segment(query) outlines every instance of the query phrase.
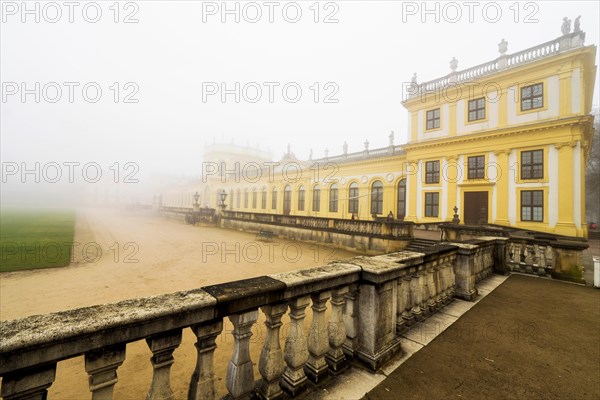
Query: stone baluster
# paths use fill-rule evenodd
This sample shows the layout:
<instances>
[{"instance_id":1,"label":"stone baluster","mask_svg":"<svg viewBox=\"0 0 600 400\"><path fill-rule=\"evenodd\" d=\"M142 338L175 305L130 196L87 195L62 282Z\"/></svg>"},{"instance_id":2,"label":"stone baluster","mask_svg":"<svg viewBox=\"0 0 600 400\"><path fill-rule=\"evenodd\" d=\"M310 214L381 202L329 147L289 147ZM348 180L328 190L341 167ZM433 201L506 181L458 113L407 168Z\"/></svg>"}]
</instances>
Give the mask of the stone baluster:
<instances>
[{"instance_id":1,"label":"stone baluster","mask_svg":"<svg viewBox=\"0 0 600 400\"><path fill-rule=\"evenodd\" d=\"M196 325L191 328L197 338L195 345L197 352L197 363L191 379L188 395L188 400L201 400L199 399L213 400L217 398L217 393L215 385L214 362L213 363L214 352L216 348L216 339L223 329L223 320L219 319L202 324Z\"/></svg>"},{"instance_id":2,"label":"stone baluster","mask_svg":"<svg viewBox=\"0 0 600 400\"><path fill-rule=\"evenodd\" d=\"M404 280L405 274L398 279L397 285L398 295L397 306L397 310L396 333L400 334L407 330L406 322L403 316L406 308L407 302L406 304L407 298L405 293L408 289L409 281Z\"/></svg>"},{"instance_id":3,"label":"stone baluster","mask_svg":"<svg viewBox=\"0 0 600 400\"><path fill-rule=\"evenodd\" d=\"M109 400L113 398L113 389L118 380L116 371L125 359L125 343L95 351L89 352L85 354L85 369L89 376L88 382L90 391L92 391L92 400Z\"/></svg>"},{"instance_id":4,"label":"stone baluster","mask_svg":"<svg viewBox=\"0 0 600 400\"><path fill-rule=\"evenodd\" d=\"M447 276L447 271L449 267L449 258L445 258L439 269L439 290L441 302L442 306L448 304L448 295L447 291L448 287Z\"/></svg>"},{"instance_id":5,"label":"stone baluster","mask_svg":"<svg viewBox=\"0 0 600 400\"><path fill-rule=\"evenodd\" d=\"M281 320L287 309L287 304L283 303L277 304L260 307L265 315L266 336L263 348L261 352L259 363L259 371L262 378L258 386L258 390L257 395L262 399L267 400L278 399L282 397L283 393L279 385L279 381L284 370L283 352L280 345L279 334L282 324Z\"/></svg>"},{"instance_id":6,"label":"stone baluster","mask_svg":"<svg viewBox=\"0 0 600 400\"><path fill-rule=\"evenodd\" d=\"M350 285L348 293L345 294L345 297L344 311L343 316L346 334L346 338L343 347L344 352L347 358L354 358L355 352L357 350L358 342L358 306L357 295L358 293L356 285Z\"/></svg>"},{"instance_id":7,"label":"stone baluster","mask_svg":"<svg viewBox=\"0 0 600 400\"><path fill-rule=\"evenodd\" d=\"M47 390L52 384L55 378L56 368L56 363L36 367L25 371L22 370L6 374L2 378L2 385L0 394L4 400L43 400L47 399Z\"/></svg>"},{"instance_id":8,"label":"stone baluster","mask_svg":"<svg viewBox=\"0 0 600 400\"><path fill-rule=\"evenodd\" d=\"M409 327L413 325L415 321L415 317L411 311L414 301L411 294L412 278L412 274L409 272L402 277L404 290L403 289L404 303L404 308L402 311L402 318L404 321L404 326Z\"/></svg>"},{"instance_id":9,"label":"stone baluster","mask_svg":"<svg viewBox=\"0 0 600 400\"><path fill-rule=\"evenodd\" d=\"M426 267L426 285L428 298L426 304L429 313L432 313L436 311L436 300L435 302L436 297L435 276L434 278L435 269L434 265L435 261L430 261Z\"/></svg>"},{"instance_id":10,"label":"stone baluster","mask_svg":"<svg viewBox=\"0 0 600 400\"><path fill-rule=\"evenodd\" d=\"M428 304L429 299L428 292L428 287L427 283L428 279L428 274L425 264L419 273L419 291L421 295L420 307L422 315L426 318L430 315Z\"/></svg>"},{"instance_id":11,"label":"stone baluster","mask_svg":"<svg viewBox=\"0 0 600 400\"><path fill-rule=\"evenodd\" d=\"M456 293L456 277L454 265L455 265L457 261L456 257L451 261L453 262L449 265L447 273L448 273L448 291L449 302L453 301Z\"/></svg>"},{"instance_id":12,"label":"stone baluster","mask_svg":"<svg viewBox=\"0 0 600 400\"><path fill-rule=\"evenodd\" d=\"M441 270L443 267L447 257L445 255L441 260L437 261L434 268L435 295L435 307L437 311L442 308L444 303L443 302L442 274Z\"/></svg>"},{"instance_id":13,"label":"stone baluster","mask_svg":"<svg viewBox=\"0 0 600 400\"><path fill-rule=\"evenodd\" d=\"M252 335L252 327L258 318L258 310L255 309L244 313L230 315L229 318L234 327L232 334L234 338L234 348L232 356L228 364L227 372L226 385L232 399L248 399L252 393L255 384L254 379L253 366L249 349L249 342Z\"/></svg>"},{"instance_id":14,"label":"stone baluster","mask_svg":"<svg viewBox=\"0 0 600 400\"><path fill-rule=\"evenodd\" d=\"M344 296L348 293L349 289L346 285L345 287L337 288L332 291L332 297L331 301L332 307L331 319L328 325L329 349L326 355L326 360L331 372L336 375L347 369L347 363L343 348L346 337L346 331L343 318L343 311L345 300Z\"/></svg>"},{"instance_id":15,"label":"stone baluster","mask_svg":"<svg viewBox=\"0 0 600 400\"><path fill-rule=\"evenodd\" d=\"M182 339L182 332L179 328L178 330L170 331L146 339L148 345L153 354L151 361L153 368L153 376L151 386L147 396L147 400L172 400L174 397L170 384L170 370L171 366L174 362L173 354L174 350L178 347Z\"/></svg>"},{"instance_id":16,"label":"stone baluster","mask_svg":"<svg viewBox=\"0 0 600 400\"><path fill-rule=\"evenodd\" d=\"M422 311L420 306L422 301L422 295L420 281L420 271L416 270L412 276L410 284L410 294L412 306L411 312L413 315L415 321L419 321L423 319Z\"/></svg>"},{"instance_id":17,"label":"stone baluster","mask_svg":"<svg viewBox=\"0 0 600 400\"><path fill-rule=\"evenodd\" d=\"M292 300L289 305L290 309L290 327L288 335L286 339L284 351L284 358L286 362L286 367L280 383L283 390L293 397L302 392L306 387L306 383L307 379L303 368L308 359L308 354L307 343L303 327L305 315L305 310L310 301L310 296L305 296Z\"/></svg>"},{"instance_id":18,"label":"stone baluster","mask_svg":"<svg viewBox=\"0 0 600 400\"><path fill-rule=\"evenodd\" d=\"M324 357L328 349L327 327L325 323L325 319L326 304L331 296L331 291L325 291L311 296L312 300L313 319L308 334L308 345L309 357L304 369L308 378L315 383L321 382L328 374L328 367Z\"/></svg>"}]
</instances>

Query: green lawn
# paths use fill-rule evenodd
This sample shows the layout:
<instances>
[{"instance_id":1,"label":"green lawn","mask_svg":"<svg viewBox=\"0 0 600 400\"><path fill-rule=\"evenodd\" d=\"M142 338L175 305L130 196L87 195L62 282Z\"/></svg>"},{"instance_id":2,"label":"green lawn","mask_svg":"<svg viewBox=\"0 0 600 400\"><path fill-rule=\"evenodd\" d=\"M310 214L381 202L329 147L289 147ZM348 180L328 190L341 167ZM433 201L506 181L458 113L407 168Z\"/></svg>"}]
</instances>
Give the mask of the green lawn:
<instances>
[{"instance_id":1,"label":"green lawn","mask_svg":"<svg viewBox=\"0 0 600 400\"><path fill-rule=\"evenodd\" d=\"M75 211L63 209L35 209L7 207L0 209L0 272L40 268L65 266L69 265L74 234Z\"/></svg>"}]
</instances>

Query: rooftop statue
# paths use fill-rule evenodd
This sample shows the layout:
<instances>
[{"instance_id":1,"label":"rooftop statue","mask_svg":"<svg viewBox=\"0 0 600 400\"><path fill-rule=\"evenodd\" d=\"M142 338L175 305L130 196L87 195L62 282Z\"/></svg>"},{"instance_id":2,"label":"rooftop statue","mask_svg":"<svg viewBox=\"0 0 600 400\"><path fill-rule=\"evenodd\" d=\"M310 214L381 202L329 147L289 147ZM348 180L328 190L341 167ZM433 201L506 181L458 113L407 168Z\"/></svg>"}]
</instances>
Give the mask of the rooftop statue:
<instances>
[{"instance_id":1,"label":"rooftop statue","mask_svg":"<svg viewBox=\"0 0 600 400\"><path fill-rule=\"evenodd\" d=\"M571 20L566 17L563 18L563 23L561 27L561 31L563 35L566 35L570 33L571 31Z\"/></svg>"},{"instance_id":2,"label":"rooftop statue","mask_svg":"<svg viewBox=\"0 0 600 400\"><path fill-rule=\"evenodd\" d=\"M574 25L574 32L581 32L580 24L580 20L581 16L580 14L575 20Z\"/></svg>"}]
</instances>

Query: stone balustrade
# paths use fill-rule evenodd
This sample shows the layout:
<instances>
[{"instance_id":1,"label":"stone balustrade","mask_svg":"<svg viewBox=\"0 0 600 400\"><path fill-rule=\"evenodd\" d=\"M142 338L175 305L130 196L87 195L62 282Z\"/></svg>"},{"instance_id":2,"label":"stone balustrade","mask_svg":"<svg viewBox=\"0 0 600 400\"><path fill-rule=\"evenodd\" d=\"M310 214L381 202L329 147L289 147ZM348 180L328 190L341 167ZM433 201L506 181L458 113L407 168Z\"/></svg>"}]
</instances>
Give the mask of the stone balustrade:
<instances>
[{"instance_id":1,"label":"stone balustrade","mask_svg":"<svg viewBox=\"0 0 600 400\"><path fill-rule=\"evenodd\" d=\"M264 230L272 231L275 235L293 240L314 241L328 244L354 251L358 250L368 254L379 254L401 250L405 248L413 237L413 223L386 219L370 220L356 220L303 216L280 215L235 211L226 211L222 213L221 223L223 227L256 232Z\"/></svg>"},{"instance_id":2,"label":"stone balustrade","mask_svg":"<svg viewBox=\"0 0 600 400\"><path fill-rule=\"evenodd\" d=\"M460 71L454 71L444 77L420 83L413 82L408 94L409 98L423 95L427 93L435 92L453 85L461 84L508 69L517 67L525 64L530 63L555 54L583 46L585 38L585 33L580 31L567 34L550 41L535 46L512 54L502 54L494 60Z\"/></svg>"},{"instance_id":3,"label":"stone balustrade","mask_svg":"<svg viewBox=\"0 0 600 400\"><path fill-rule=\"evenodd\" d=\"M448 223L439 224L444 239L454 242L469 243L476 243L480 240L496 240L496 246L502 246L505 250L501 251L496 248L494 252L494 272L500 273L517 272L527 273L583 283L583 251L589 247L588 240L514 228L504 228L496 226L472 226Z\"/></svg>"},{"instance_id":4,"label":"stone balustrade","mask_svg":"<svg viewBox=\"0 0 600 400\"><path fill-rule=\"evenodd\" d=\"M412 238L413 233L412 222L391 221L383 220L355 220L305 216L297 216L259 213L236 211L224 211L222 217L225 220L233 220L265 223L280 226L286 226L298 228L312 229L316 229L368 236L374 236L403 239Z\"/></svg>"},{"instance_id":5,"label":"stone balustrade","mask_svg":"<svg viewBox=\"0 0 600 400\"><path fill-rule=\"evenodd\" d=\"M182 330L190 328L196 338L196 367L190 379L188 399L213 399L219 397L215 383L218 378L224 378L229 397L242 400L254 395L262 399L277 399L285 395L293 397L303 394L309 386L318 385L328 377L335 377L347 368L349 360L354 359L375 371L401 349L398 335L410 326L432 314L454 299L474 289L474 282L488 272L493 240L469 245L439 245L424 253L402 251L373 257L361 256L313 268L209 286L194 290L1 322L0 331L0 375L2 379L1 396L6 399L43 398L54 381L57 362L83 355L92 399L110 399L117 381L117 370L124 361L126 344L144 339L152 353L153 375L147 399L171 399L170 370L174 362L173 352L182 343ZM223 318L229 318L233 326L234 347L224 377L216 377L213 361L218 336L223 332ZM251 353L249 343L260 312L264 315L266 333L260 355ZM282 319L287 312L290 320L283 346L280 339ZM313 313L309 328L305 329L306 310L310 305ZM256 372L252 361L258 361Z\"/></svg>"}]
</instances>

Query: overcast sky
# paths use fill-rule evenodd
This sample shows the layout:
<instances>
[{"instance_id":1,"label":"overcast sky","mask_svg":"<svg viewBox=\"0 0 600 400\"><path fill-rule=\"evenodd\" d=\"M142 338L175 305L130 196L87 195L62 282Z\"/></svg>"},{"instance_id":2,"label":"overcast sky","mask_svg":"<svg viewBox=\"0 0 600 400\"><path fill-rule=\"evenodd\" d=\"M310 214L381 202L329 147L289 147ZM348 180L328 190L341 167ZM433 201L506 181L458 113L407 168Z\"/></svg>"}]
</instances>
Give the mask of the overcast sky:
<instances>
[{"instance_id":1,"label":"overcast sky","mask_svg":"<svg viewBox=\"0 0 600 400\"><path fill-rule=\"evenodd\" d=\"M426 2L431 13L424 14L422 2L383 1L285 2L227 2L227 7L240 13L224 14L222 2L164 1L104 2L79 2L71 8L63 3L26 2L33 13L25 13L21 2L2 1L2 22L0 30L0 69L3 95L0 105L1 153L3 162L98 162L106 172L113 163L136 162L142 177L154 172L199 175L204 144L216 141L271 148L275 159L281 158L289 142L297 157L306 159L312 147L316 158L322 156L326 147L331 155L341 153L344 140L348 142L350 152L362 150L366 138L374 149L387 145L389 132L394 130L397 144L406 142L407 113L401 104L403 84L416 72L420 82L447 75L451 57L458 58L460 70L497 58L498 44L502 38L507 39L509 54L559 37L563 17L581 17L581 29L586 32L586 45L598 44L600 8L597 1L507 2ZM222 82L231 93L221 100ZM40 103L35 103L36 81L39 85ZM235 84L239 83L239 103L235 102ZM22 88L32 90L23 103ZM598 105L598 89L593 102ZM263 94L257 101L258 87Z\"/></svg>"}]
</instances>

